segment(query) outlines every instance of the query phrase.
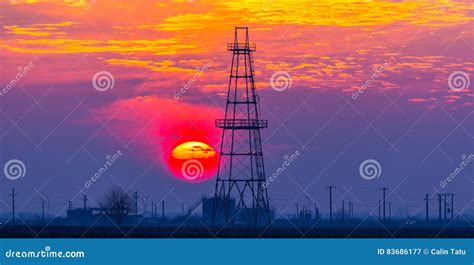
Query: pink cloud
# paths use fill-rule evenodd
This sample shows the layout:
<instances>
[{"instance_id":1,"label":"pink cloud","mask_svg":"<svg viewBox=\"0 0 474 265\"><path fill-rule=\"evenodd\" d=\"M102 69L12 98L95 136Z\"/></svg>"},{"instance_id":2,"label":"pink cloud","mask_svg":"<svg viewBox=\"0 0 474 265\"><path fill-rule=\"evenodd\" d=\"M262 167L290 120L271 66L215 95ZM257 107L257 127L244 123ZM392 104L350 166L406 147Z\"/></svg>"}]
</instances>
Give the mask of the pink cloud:
<instances>
[{"instance_id":1,"label":"pink cloud","mask_svg":"<svg viewBox=\"0 0 474 265\"><path fill-rule=\"evenodd\" d=\"M200 141L208 144L215 148L217 147L220 139L220 130L214 127L214 120L223 116L221 109L217 106L213 106L197 104L189 104L179 100L172 100L164 99L153 96L140 96L129 99L122 99L97 110L98 116L105 120L110 119L109 128L118 135L120 139L130 146L136 156L141 159L152 161L158 158L162 161L169 156L173 148L184 142L191 141Z\"/></svg>"},{"instance_id":2,"label":"pink cloud","mask_svg":"<svg viewBox=\"0 0 474 265\"><path fill-rule=\"evenodd\" d=\"M408 99L409 102L416 103L423 103L430 102L435 100L435 98L412 98Z\"/></svg>"}]
</instances>

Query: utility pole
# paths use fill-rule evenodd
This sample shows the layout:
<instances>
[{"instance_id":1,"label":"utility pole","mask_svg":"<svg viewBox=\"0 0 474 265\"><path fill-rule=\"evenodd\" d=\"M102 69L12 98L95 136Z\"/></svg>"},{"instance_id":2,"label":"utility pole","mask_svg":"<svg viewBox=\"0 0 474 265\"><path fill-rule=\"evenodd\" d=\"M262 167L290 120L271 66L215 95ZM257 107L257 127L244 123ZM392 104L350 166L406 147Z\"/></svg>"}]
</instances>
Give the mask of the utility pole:
<instances>
[{"instance_id":1,"label":"utility pole","mask_svg":"<svg viewBox=\"0 0 474 265\"><path fill-rule=\"evenodd\" d=\"M83 207L85 211L87 208L87 196L85 193L83 196Z\"/></svg>"},{"instance_id":2,"label":"utility pole","mask_svg":"<svg viewBox=\"0 0 474 265\"><path fill-rule=\"evenodd\" d=\"M441 209L442 207L441 201L442 202L441 196L443 195L438 193L437 196L438 196L439 212L439 221L443 220L442 219L442 211Z\"/></svg>"},{"instance_id":3,"label":"utility pole","mask_svg":"<svg viewBox=\"0 0 474 265\"><path fill-rule=\"evenodd\" d=\"M350 214L350 218L352 221L353 217L353 203L351 202L349 202Z\"/></svg>"},{"instance_id":4,"label":"utility pole","mask_svg":"<svg viewBox=\"0 0 474 265\"><path fill-rule=\"evenodd\" d=\"M298 222L299 218L299 205L300 204L296 203L296 219Z\"/></svg>"},{"instance_id":5,"label":"utility pole","mask_svg":"<svg viewBox=\"0 0 474 265\"><path fill-rule=\"evenodd\" d=\"M381 218L381 206L380 208L381 203L379 199L378 204L378 219L380 222Z\"/></svg>"},{"instance_id":6,"label":"utility pole","mask_svg":"<svg viewBox=\"0 0 474 265\"><path fill-rule=\"evenodd\" d=\"M384 187L380 189L383 191L383 221L387 220L386 219L386 191L390 189L388 188Z\"/></svg>"},{"instance_id":7,"label":"utility pole","mask_svg":"<svg viewBox=\"0 0 474 265\"><path fill-rule=\"evenodd\" d=\"M342 204L342 219L344 222L345 214L345 202L343 199Z\"/></svg>"},{"instance_id":8,"label":"utility pole","mask_svg":"<svg viewBox=\"0 0 474 265\"><path fill-rule=\"evenodd\" d=\"M447 219L447 197L446 199L447 195L446 192L444 195L443 193L444 208L444 221L448 220Z\"/></svg>"},{"instance_id":9,"label":"utility pole","mask_svg":"<svg viewBox=\"0 0 474 265\"><path fill-rule=\"evenodd\" d=\"M425 208L426 214L425 212L426 218L426 222L429 222L429 203L430 199L429 198L429 194L427 194L429 193L425 194Z\"/></svg>"},{"instance_id":10,"label":"utility pole","mask_svg":"<svg viewBox=\"0 0 474 265\"><path fill-rule=\"evenodd\" d=\"M148 209L148 201L150 196L148 195L143 195L142 197L141 195L143 204L142 207L143 217L146 217Z\"/></svg>"},{"instance_id":11,"label":"utility pole","mask_svg":"<svg viewBox=\"0 0 474 265\"><path fill-rule=\"evenodd\" d=\"M135 218L139 217L138 216L138 192L137 190L134 194L135 206Z\"/></svg>"},{"instance_id":12,"label":"utility pole","mask_svg":"<svg viewBox=\"0 0 474 265\"><path fill-rule=\"evenodd\" d=\"M45 199L43 198L41 198L42 208L42 222L46 221L45 220Z\"/></svg>"},{"instance_id":13,"label":"utility pole","mask_svg":"<svg viewBox=\"0 0 474 265\"><path fill-rule=\"evenodd\" d=\"M50 218L50 201L49 197L50 196L46 197L47 203L47 217L49 221Z\"/></svg>"},{"instance_id":14,"label":"utility pole","mask_svg":"<svg viewBox=\"0 0 474 265\"><path fill-rule=\"evenodd\" d=\"M326 188L330 189L329 190L329 196L330 212L330 221L331 223L333 219L332 208L332 190L336 187L332 186L327 186Z\"/></svg>"},{"instance_id":15,"label":"utility pole","mask_svg":"<svg viewBox=\"0 0 474 265\"><path fill-rule=\"evenodd\" d=\"M151 214L152 216L150 217L154 218L155 216L155 203L156 202L152 201L152 207L151 205L152 210L151 208L152 212Z\"/></svg>"},{"instance_id":16,"label":"utility pole","mask_svg":"<svg viewBox=\"0 0 474 265\"><path fill-rule=\"evenodd\" d=\"M348 213L347 217L349 218L350 221L352 218L351 207L351 203L349 200L347 203L347 209Z\"/></svg>"},{"instance_id":17,"label":"utility pole","mask_svg":"<svg viewBox=\"0 0 474 265\"><path fill-rule=\"evenodd\" d=\"M455 219L454 218L454 194L452 193L448 195L452 196L451 197L451 220Z\"/></svg>"},{"instance_id":18,"label":"utility pole","mask_svg":"<svg viewBox=\"0 0 474 265\"><path fill-rule=\"evenodd\" d=\"M163 199L162 202L162 219L165 220L165 203Z\"/></svg>"},{"instance_id":19,"label":"utility pole","mask_svg":"<svg viewBox=\"0 0 474 265\"><path fill-rule=\"evenodd\" d=\"M15 193L15 188L12 188L12 193L11 191L10 195L12 198L12 222L15 222L15 196L19 194Z\"/></svg>"},{"instance_id":20,"label":"utility pole","mask_svg":"<svg viewBox=\"0 0 474 265\"><path fill-rule=\"evenodd\" d=\"M389 220L391 220L391 202L389 202Z\"/></svg>"}]
</instances>

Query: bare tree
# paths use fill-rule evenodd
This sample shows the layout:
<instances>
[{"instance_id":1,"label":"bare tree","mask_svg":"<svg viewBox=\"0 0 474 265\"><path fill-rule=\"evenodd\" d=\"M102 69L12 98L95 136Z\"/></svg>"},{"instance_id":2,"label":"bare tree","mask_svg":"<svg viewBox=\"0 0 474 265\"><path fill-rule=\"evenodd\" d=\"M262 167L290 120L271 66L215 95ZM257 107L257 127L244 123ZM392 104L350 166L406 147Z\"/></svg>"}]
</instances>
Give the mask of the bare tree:
<instances>
[{"instance_id":1,"label":"bare tree","mask_svg":"<svg viewBox=\"0 0 474 265\"><path fill-rule=\"evenodd\" d=\"M133 197L127 192L120 188L113 188L106 193L103 200L100 205L104 208L106 213L109 217L120 225L121 225L124 220L126 216L134 210L135 204Z\"/></svg>"}]
</instances>

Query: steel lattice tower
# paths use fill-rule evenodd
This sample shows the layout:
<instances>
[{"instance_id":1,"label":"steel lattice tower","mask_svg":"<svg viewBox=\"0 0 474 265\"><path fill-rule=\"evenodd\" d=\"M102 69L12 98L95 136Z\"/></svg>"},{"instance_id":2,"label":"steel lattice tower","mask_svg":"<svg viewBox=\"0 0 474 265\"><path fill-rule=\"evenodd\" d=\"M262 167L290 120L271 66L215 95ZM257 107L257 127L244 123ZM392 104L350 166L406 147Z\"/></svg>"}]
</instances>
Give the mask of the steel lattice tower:
<instances>
[{"instance_id":1,"label":"steel lattice tower","mask_svg":"<svg viewBox=\"0 0 474 265\"><path fill-rule=\"evenodd\" d=\"M234 43L227 43L227 50L233 52L230 76L228 86L227 100L224 119L216 120L215 126L222 129L222 135L218 173L216 183L213 210L213 223L220 221L226 224L233 223L237 217L244 218L252 225L264 225L269 224L271 218L267 190L264 186L266 179L264 165L260 130L267 127L268 121L260 119L259 98L256 91L254 79L253 58L252 54L256 49L255 44L249 44L248 27L235 27Z\"/></svg>"}]
</instances>

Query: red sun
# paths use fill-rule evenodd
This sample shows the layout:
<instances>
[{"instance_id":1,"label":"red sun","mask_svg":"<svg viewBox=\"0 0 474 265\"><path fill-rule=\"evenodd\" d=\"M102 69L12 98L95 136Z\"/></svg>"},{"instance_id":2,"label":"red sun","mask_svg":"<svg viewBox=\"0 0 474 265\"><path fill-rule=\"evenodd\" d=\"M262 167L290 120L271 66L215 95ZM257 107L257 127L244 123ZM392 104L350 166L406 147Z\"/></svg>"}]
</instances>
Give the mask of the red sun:
<instances>
[{"instance_id":1,"label":"red sun","mask_svg":"<svg viewBox=\"0 0 474 265\"><path fill-rule=\"evenodd\" d=\"M171 153L168 163L171 171L175 177L181 180L192 183L197 183L209 180L216 174L218 163L218 156L216 152L212 147L205 143L196 141L189 141L176 146Z\"/></svg>"}]
</instances>

